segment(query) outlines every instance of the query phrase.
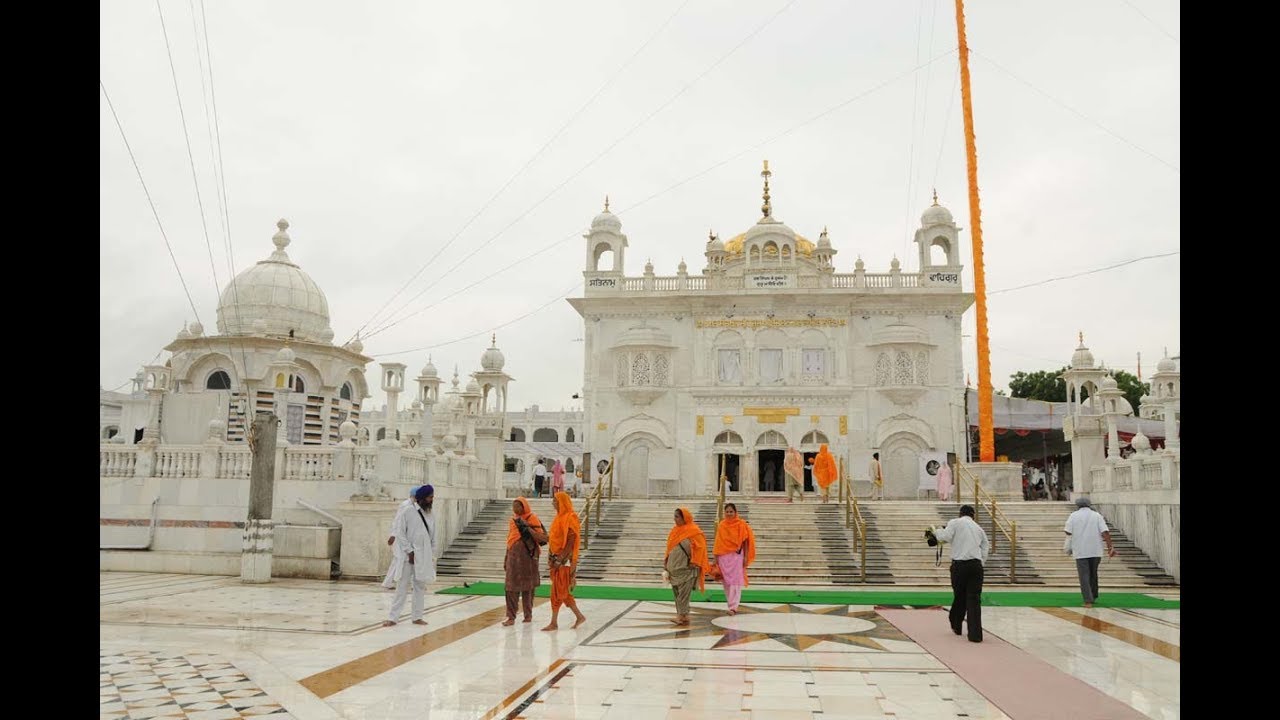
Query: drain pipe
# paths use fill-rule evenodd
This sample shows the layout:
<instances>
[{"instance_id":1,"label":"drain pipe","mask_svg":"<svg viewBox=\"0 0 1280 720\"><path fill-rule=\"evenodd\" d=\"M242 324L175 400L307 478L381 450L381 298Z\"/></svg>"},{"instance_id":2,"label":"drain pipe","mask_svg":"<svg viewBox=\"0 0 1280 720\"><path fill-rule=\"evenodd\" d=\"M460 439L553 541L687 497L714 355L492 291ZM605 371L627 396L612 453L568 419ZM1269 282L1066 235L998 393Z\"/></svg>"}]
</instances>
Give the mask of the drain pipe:
<instances>
[{"instance_id":1,"label":"drain pipe","mask_svg":"<svg viewBox=\"0 0 1280 720\"><path fill-rule=\"evenodd\" d=\"M299 505L320 515L327 519L332 520L338 528L342 528L342 523L340 519L333 515L309 503L302 499L298 499L297 502Z\"/></svg>"},{"instance_id":2,"label":"drain pipe","mask_svg":"<svg viewBox=\"0 0 1280 720\"><path fill-rule=\"evenodd\" d=\"M151 504L151 517L150 521L148 539L146 543L142 545L100 545L100 550L131 550L146 551L150 550L153 542L157 523L159 497L157 495Z\"/></svg>"}]
</instances>

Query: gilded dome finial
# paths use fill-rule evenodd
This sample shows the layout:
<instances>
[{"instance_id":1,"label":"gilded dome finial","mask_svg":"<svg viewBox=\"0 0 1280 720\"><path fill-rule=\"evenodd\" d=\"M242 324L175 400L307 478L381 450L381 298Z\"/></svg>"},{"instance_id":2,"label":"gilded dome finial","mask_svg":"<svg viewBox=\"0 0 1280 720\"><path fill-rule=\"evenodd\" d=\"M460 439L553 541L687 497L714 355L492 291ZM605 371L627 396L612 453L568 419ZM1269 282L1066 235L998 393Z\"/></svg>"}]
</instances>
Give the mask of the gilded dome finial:
<instances>
[{"instance_id":1,"label":"gilded dome finial","mask_svg":"<svg viewBox=\"0 0 1280 720\"><path fill-rule=\"evenodd\" d=\"M763 160L763 168L761 175L764 180L762 213L764 218L771 218L771 206L769 188L769 179L772 173L769 169L768 160Z\"/></svg>"},{"instance_id":2,"label":"gilded dome finial","mask_svg":"<svg viewBox=\"0 0 1280 720\"><path fill-rule=\"evenodd\" d=\"M933 188L933 206L937 206L939 205L938 201L938 197L936 189L937 188Z\"/></svg>"},{"instance_id":3,"label":"gilded dome finial","mask_svg":"<svg viewBox=\"0 0 1280 720\"><path fill-rule=\"evenodd\" d=\"M605 212L609 212L609 208L610 204L609 197L610 196L606 195L604 205L604 210Z\"/></svg>"}]
</instances>

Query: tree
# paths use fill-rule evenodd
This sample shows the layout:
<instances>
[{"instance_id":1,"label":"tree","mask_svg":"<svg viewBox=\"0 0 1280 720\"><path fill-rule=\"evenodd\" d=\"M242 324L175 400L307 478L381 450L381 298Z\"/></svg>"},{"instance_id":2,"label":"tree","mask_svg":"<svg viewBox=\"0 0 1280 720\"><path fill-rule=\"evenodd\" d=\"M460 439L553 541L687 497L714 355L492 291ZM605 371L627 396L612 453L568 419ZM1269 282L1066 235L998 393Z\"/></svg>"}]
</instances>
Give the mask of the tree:
<instances>
[{"instance_id":1,"label":"tree","mask_svg":"<svg viewBox=\"0 0 1280 720\"><path fill-rule=\"evenodd\" d=\"M1067 399L1065 383L1061 377L1069 368L1063 367L1055 371L1016 372L1010 376L1009 387L1012 397L1031 399L1053 402L1063 402ZM1112 372L1118 387L1123 393L1137 416L1141 396L1150 393L1150 383L1140 383L1135 375L1122 370L1117 370ZM1083 397L1088 398L1087 390Z\"/></svg>"}]
</instances>

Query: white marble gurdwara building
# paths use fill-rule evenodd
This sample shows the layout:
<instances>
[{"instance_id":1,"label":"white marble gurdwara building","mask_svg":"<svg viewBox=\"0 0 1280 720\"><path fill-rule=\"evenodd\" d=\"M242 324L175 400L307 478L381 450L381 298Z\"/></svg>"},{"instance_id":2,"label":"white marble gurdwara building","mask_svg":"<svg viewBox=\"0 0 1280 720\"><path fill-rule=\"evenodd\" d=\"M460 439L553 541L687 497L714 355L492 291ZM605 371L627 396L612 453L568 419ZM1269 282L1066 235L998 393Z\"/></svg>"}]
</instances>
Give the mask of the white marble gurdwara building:
<instances>
[{"instance_id":1,"label":"white marble gurdwara building","mask_svg":"<svg viewBox=\"0 0 1280 720\"><path fill-rule=\"evenodd\" d=\"M593 459L615 457L618 484L624 497L693 497L712 493L723 462L733 495L782 492L782 454L789 445L811 454L824 442L844 463L859 495L868 492L867 466L873 452L879 452L884 469L886 497L916 498L921 452L956 452L964 447L964 388L961 353L961 316L974 300L962 287L960 232L948 210L935 202L924 211L914 237L918 250L918 271L906 272L895 256L887 273L869 273L859 257L850 272L837 272L836 251L825 228L815 244L773 216L766 162L762 216L751 228L724 242L713 233L705 244L705 269L691 276L682 260L675 276L657 276L650 262L641 277L627 277L622 269L629 243L618 217L605 208L585 235L584 297L569 299L584 320L584 449Z\"/></svg>"}]
</instances>

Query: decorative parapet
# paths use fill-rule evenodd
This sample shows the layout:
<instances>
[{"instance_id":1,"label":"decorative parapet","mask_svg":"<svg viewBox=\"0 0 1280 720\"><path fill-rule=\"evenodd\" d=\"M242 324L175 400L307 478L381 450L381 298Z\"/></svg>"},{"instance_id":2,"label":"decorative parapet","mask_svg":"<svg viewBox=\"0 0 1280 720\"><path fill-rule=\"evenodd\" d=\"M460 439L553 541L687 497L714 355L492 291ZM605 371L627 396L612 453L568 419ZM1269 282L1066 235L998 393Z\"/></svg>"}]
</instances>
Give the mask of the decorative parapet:
<instances>
[{"instance_id":1,"label":"decorative parapet","mask_svg":"<svg viewBox=\"0 0 1280 720\"><path fill-rule=\"evenodd\" d=\"M754 271L743 276L686 277L678 276L657 276L623 277L612 275L588 276L584 289L587 295L636 294L684 294L692 292L715 291L773 290L793 288L873 291L942 290L958 291L962 289L961 274L958 268L945 268L919 273L892 272L886 273L853 272L818 276L802 275L780 271L774 275Z\"/></svg>"}]
</instances>

